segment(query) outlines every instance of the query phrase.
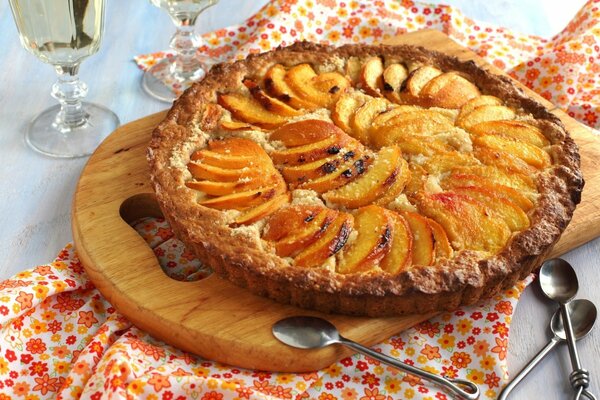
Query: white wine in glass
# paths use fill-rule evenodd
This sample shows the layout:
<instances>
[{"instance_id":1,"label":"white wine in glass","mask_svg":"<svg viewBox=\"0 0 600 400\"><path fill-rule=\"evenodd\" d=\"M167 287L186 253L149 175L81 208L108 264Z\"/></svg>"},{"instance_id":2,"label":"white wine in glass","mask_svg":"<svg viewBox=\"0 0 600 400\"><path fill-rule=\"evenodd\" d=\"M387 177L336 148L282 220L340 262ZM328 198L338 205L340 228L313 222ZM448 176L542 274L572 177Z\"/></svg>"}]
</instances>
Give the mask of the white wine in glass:
<instances>
[{"instance_id":1,"label":"white wine in glass","mask_svg":"<svg viewBox=\"0 0 600 400\"><path fill-rule=\"evenodd\" d=\"M102 106L81 101L87 95L87 85L80 81L77 74L82 61L98 51L103 31L105 0L9 0L10 5L23 47L29 51L42 61L53 66L58 74L58 81L53 85L51 95L60 103L44 111L35 118L28 127L26 138L28 144L36 150L47 155L57 157L76 157L90 155L104 138L119 125L119 120L113 112Z\"/></svg>"},{"instance_id":2,"label":"white wine in glass","mask_svg":"<svg viewBox=\"0 0 600 400\"><path fill-rule=\"evenodd\" d=\"M170 41L170 46L176 53L174 57L167 57L154 65L143 74L142 85L146 92L160 100L170 102L177 98L179 94L193 83L202 79L205 75L211 60L201 56L197 53L197 49L202 43L201 38L194 31L198 16L206 9L216 4L219 0L150 0L152 4L166 11L178 29Z\"/></svg>"}]
</instances>

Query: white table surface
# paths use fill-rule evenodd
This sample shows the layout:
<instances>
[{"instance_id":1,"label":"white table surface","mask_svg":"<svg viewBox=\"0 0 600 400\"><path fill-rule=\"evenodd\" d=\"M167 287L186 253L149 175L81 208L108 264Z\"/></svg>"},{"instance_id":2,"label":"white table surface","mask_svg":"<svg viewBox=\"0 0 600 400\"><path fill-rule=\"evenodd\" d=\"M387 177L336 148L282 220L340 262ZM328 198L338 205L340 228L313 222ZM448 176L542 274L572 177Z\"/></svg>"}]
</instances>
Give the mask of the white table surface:
<instances>
[{"instance_id":1,"label":"white table surface","mask_svg":"<svg viewBox=\"0 0 600 400\"><path fill-rule=\"evenodd\" d=\"M78 177L87 159L61 160L42 156L27 148L23 138L24 128L33 115L55 103L48 93L56 75L51 67L40 62L21 48L7 1L0 1L0 135L0 279L7 278L20 270L51 261L64 244L71 241L70 218L71 200ZM90 87L88 100L108 106L117 113L123 124L167 108L167 104L155 100L146 95L139 86L141 73L131 59L134 55L165 49L174 30L168 17L144 0L108 1L104 39L99 53L82 64L81 77ZM454 0L444 2L456 5L471 17L509 27L525 33L531 33L549 37L556 33L572 18L585 1L503 0L482 1L470 0ZM513 375L549 340L547 325L555 306L543 298L536 286L527 289L519 303L512 325L509 349L509 370ZM566 346L561 346L514 392L512 398L519 399L543 398L547 400L569 398L571 393L566 379L570 366ZM600 306L600 276L596 269L600 259L600 238L563 256L575 266L582 286L577 297L590 299ZM199 23L199 31L204 32L241 22L260 8L266 1L222 0L219 4L206 12ZM581 341L579 347L582 362L592 373L592 390L600 396L600 333L596 333Z\"/></svg>"}]
</instances>

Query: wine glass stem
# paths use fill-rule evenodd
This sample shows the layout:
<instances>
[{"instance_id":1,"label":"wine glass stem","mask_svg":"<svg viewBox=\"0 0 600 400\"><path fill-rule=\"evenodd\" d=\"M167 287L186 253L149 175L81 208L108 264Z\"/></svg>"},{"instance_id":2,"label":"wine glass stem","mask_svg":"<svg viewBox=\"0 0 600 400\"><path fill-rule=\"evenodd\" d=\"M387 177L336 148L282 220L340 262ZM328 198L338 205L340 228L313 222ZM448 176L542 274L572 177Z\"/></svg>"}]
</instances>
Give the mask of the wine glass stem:
<instances>
[{"instance_id":1,"label":"wine glass stem","mask_svg":"<svg viewBox=\"0 0 600 400\"><path fill-rule=\"evenodd\" d=\"M55 66L58 76L57 82L53 85L51 94L60 104L60 110L56 116L53 126L58 130L62 132L68 132L72 129L84 125L88 119L88 115L83 108L82 104L82 100L87 94L88 89L86 84L79 80L78 73L79 65L71 66Z\"/></svg>"},{"instance_id":2,"label":"wine glass stem","mask_svg":"<svg viewBox=\"0 0 600 400\"><path fill-rule=\"evenodd\" d=\"M201 39L194 31L194 24L195 20L191 20L193 24L178 26L176 32L172 38L169 46L176 52L175 61L172 65L172 74L177 80L184 81L192 79L199 69L203 67L196 54L197 49L201 44Z\"/></svg>"}]
</instances>

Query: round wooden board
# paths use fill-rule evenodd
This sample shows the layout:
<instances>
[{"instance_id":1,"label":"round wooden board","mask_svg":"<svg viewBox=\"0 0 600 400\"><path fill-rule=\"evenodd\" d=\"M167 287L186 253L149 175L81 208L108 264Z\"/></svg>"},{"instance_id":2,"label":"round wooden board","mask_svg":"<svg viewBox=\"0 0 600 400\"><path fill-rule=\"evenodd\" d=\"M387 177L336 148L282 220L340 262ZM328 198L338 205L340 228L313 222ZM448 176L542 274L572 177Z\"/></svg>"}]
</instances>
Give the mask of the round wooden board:
<instances>
[{"instance_id":1,"label":"round wooden board","mask_svg":"<svg viewBox=\"0 0 600 400\"><path fill-rule=\"evenodd\" d=\"M152 130L165 115L159 113L122 126L106 139L90 159L79 180L73 204L72 222L73 234L78 254L89 276L99 290L116 308L136 325L169 344L209 359L240 367L273 371L302 372L321 369L352 353L338 346L317 350L297 350L279 343L271 334L271 324L282 318L293 315L320 315L332 321L347 337L368 345L373 345L431 316L419 315L391 318L361 318L336 315L325 315L275 303L267 299L256 296L213 275L206 279L194 282L184 282L173 280L163 273L152 250L128 223L145 216L161 216L150 183L145 154Z\"/></svg>"}]
</instances>

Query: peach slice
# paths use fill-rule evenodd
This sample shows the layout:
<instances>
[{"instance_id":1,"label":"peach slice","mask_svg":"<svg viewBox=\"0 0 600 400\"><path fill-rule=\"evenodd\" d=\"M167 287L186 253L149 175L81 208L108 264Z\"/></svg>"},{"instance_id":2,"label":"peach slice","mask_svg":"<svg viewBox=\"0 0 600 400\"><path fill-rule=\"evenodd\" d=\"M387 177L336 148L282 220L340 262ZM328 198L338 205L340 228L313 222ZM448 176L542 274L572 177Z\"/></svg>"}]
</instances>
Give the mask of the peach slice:
<instances>
[{"instance_id":1,"label":"peach slice","mask_svg":"<svg viewBox=\"0 0 600 400\"><path fill-rule=\"evenodd\" d=\"M344 274L368 271L378 264L385 256L389 251L391 243L393 239L391 219L389 218L389 214L384 208L372 205L358 209L354 215L354 226L358 235L355 241L343 249L336 269L338 273Z\"/></svg>"},{"instance_id":2,"label":"peach slice","mask_svg":"<svg viewBox=\"0 0 600 400\"><path fill-rule=\"evenodd\" d=\"M259 188L264 185L261 180L251 180L247 182L218 182L202 180L200 181L192 181L186 182L186 186L192 189L200 191L212 196L221 196Z\"/></svg>"},{"instance_id":3,"label":"peach slice","mask_svg":"<svg viewBox=\"0 0 600 400\"><path fill-rule=\"evenodd\" d=\"M193 153L190 158L192 161L199 162L213 166L223 168L233 169L242 168L256 164L257 160L252 158L251 156L241 156L224 154L208 150L200 150Z\"/></svg>"},{"instance_id":4,"label":"peach slice","mask_svg":"<svg viewBox=\"0 0 600 400\"><path fill-rule=\"evenodd\" d=\"M385 125L372 129L369 133L369 137L373 144L379 147L399 142L407 137L416 136L427 136L432 135L450 130L454 128L453 122L443 113L431 110L418 110L420 111L402 113L388 120Z\"/></svg>"},{"instance_id":5,"label":"peach slice","mask_svg":"<svg viewBox=\"0 0 600 400\"><path fill-rule=\"evenodd\" d=\"M408 223L413 238L412 257L412 264L415 265L427 266L433 264L435 257L435 243L432 229L428 221L428 219L417 213L407 212L403 212L402 215Z\"/></svg>"},{"instance_id":6,"label":"peach slice","mask_svg":"<svg viewBox=\"0 0 600 400\"><path fill-rule=\"evenodd\" d=\"M348 58L344 71L346 75L350 80L353 84L354 87L359 83L360 79L361 70L363 65L360 58L352 56Z\"/></svg>"},{"instance_id":7,"label":"peach slice","mask_svg":"<svg viewBox=\"0 0 600 400\"><path fill-rule=\"evenodd\" d=\"M245 131L249 130L258 131L263 131L263 129L257 126L252 125L248 123L236 121L220 121L219 126L222 130L229 131Z\"/></svg>"},{"instance_id":8,"label":"peach slice","mask_svg":"<svg viewBox=\"0 0 600 400\"><path fill-rule=\"evenodd\" d=\"M315 104L301 98L286 82L285 78L287 71L282 65L276 64L267 71L264 80L264 85L268 93L284 103L289 104L292 108L301 109L313 110L319 107Z\"/></svg>"},{"instance_id":9,"label":"peach slice","mask_svg":"<svg viewBox=\"0 0 600 400\"><path fill-rule=\"evenodd\" d=\"M382 270L391 274L395 274L409 267L412 263L413 236L408 223L404 217L395 212L387 211L391 222L393 235L389 251L381 261L379 266Z\"/></svg>"},{"instance_id":10,"label":"peach slice","mask_svg":"<svg viewBox=\"0 0 600 400\"><path fill-rule=\"evenodd\" d=\"M372 161L372 156L360 153L352 157L348 158L345 162L341 164L332 171L321 177L302 183L299 187L303 189L308 189L316 191L318 193L324 193L338 188L345 185L364 174Z\"/></svg>"},{"instance_id":11,"label":"peach slice","mask_svg":"<svg viewBox=\"0 0 600 400\"><path fill-rule=\"evenodd\" d=\"M344 93L338 100L332 111L331 118L335 124L347 133L352 133L351 120L356 110L364 104L369 97L357 91Z\"/></svg>"},{"instance_id":12,"label":"peach slice","mask_svg":"<svg viewBox=\"0 0 600 400\"><path fill-rule=\"evenodd\" d=\"M321 107L328 107L350 86L350 82L342 75L335 72L318 75L310 65L305 63L295 66L288 70L284 78L287 83L302 99Z\"/></svg>"},{"instance_id":13,"label":"peach slice","mask_svg":"<svg viewBox=\"0 0 600 400\"><path fill-rule=\"evenodd\" d=\"M434 67L430 66L422 66L411 72L405 82L405 88L406 94L416 98L419 96L421 91L425 86L428 82L437 76L442 74L442 71Z\"/></svg>"},{"instance_id":14,"label":"peach slice","mask_svg":"<svg viewBox=\"0 0 600 400\"><path fill-rule=\"evenodd\" d=\"M309 225L321 217L325 218L325 212L330 210L322 206L316 205L292 205L279 210L269 218L263 230L262 237L265 240L275 242L279 241L289 236L293 236L297 233L304 230Z\"/></svg>"},{"instance_id":15,"label":"peach slice","mask_svg":"<svg viewBox=\"0 0 600 400\"><path fill-rule=\"evenodd\" d=\"M289 203L291 197L290 192L278 195L263 203L244 212L235 218L233 226L250 225L266 217L275 212L280 208Z\"/></svg>"},{"instance_id":16,"label":"peach slice","mask_svg":"<svg viewBox=\"0 0 600 400\"><path fill-rule=\"evenodd\" d=\"M330 122L316 119L307 119L286 124L274 131L270 136L270 141L281 141L287 147L294 147L301 146L323 140L339 134L343 133L337 126Z\"/></svg>"},{"instance_id":17,"label":"peach slice","mask_svg":"<svg viewBox=\"0 0 600 400\"><path fill-rule=\"evenodd\" d=\"M497 194L493 191L480 187L470 186L468 187L457 187L452 190L453 192L466 195L474 199L479 201L488 207L496 214L504 220L511 231L521 231L527 228L530 224L527 214L513 202Z\"/></svg>"},{"instance_id":18,"label":"peach slice","mask_svg":"<svg viewBox=\"0 0 600 400\"><path fill-rule=\"evenodd\" d=\"M516 157L512 154L502 151L496 150L491 148L478 145L475 145L473 149L473 155L483 163L483 164L497 167L509 173L516 173L524 175L533 175L537 170L521 159Z\"/></svg>"},{"instance_id":19,"label":"peach slice","mask_svg":"<svg viewBox=\"0 0 600 400\"><path fill-rule=\"evenodd\" d=\"M375 97L382 97L383 82L382 77L384 69L382 60L378 57L371 57L363 64L360 75L360 84L362 89L368 94Z\"/></svg>"},{"instance_id":20,"label":"peach slice","mask_svg":"<svg viewBox=\"0 0 600 400\"><path fill-rule=\"evenodd\" d=\"M370 130L374 119L381 113L386 111L391 105L387 99L381 98L374 98L367 101L361 106L356 111L350 120L351 131L350 134L363 143L369 143L369 130Z\"/></svg>"},{"instance_id":21,"label":"peach slice","mask_svg":"<svg viewBox=\"0 0 600 400\"><path fill-rule=\"evenodd\" d=\"M470 127L483 122L503 120L511 120L516 117L516 113L511 109L507 107L499 105L484 105L477 107L469 113L463 115L459 115L456 122L458 126L468 130Z\"/></svg>"},{"instance_id":22,"label":"peach slice","mask_svg":"<svg viewBox=\"0 0 600 400\"><path fill-rule=\"evenodd\" d=\"M471 99L462 106L459 113L459 117L463 117L471 112L476 108L485 105L502 105L502 100L494 96L488 95L482 95Z\"/></svg>"},{"instance_id":23,"label":"peach slice","mask_svg":"<svg viewBox=\"0 0 600 400\"><path fill-rule=\"evenodd\" d=\"M423 167L415 163L409 164L410 178L405 187L404 193L406 193L407 197L411 198L417 193L424 190L425 186L428 176L428 174Z\"/></svg>"},{"instance_id":24,"label":"peach slice","mask_svg":"<svg viewBox=\"0 0 600 400\"><path fill-rule=\"evenodd\" d=\"M511 232L505 221L482 203L466 195L450 192L444 192L428 195L418 195L418 209L425 215L442 225L449 237L454 248L460 250L464 249L486 251L494 254L504 247L510 237Z\"/></svg>"},{"instance_id":25,"label":"peach slice","mask_svg":"<svg viewBox=\"0 0 600 400\"><path fill-rule=\"evenodd\" d=\"M401 150L403 154L407 155L420 156L420 155L428 157L438 154L445 154L454 151L452 147L433 137L427 136L411 136L405 137L395 143Z\"/></svg>"},{"instance_id":26,"label":"peach slice","mask_svg":"<svg viewBox=\"0 0 600 400\"><path fill-rule=\"evenodd\" d=\"M449 171L459 166L477 166L481 165L479 160L469 153L462 153L454 151L445 153L433 155L425 161L422 165L427 172L431 174L441 174Z\"/></svg>"},{"instance_id":27,"label":"peach slice","mask_svg":"<svg viewBox=\"0 0 600 400\"><path fill-rule=\"evenodd\" d=\"M379 114L373 121L372 128L374 130L386 126L391 122L392 126L395 118L402 114L411 113L420 111L424 110L422 107L410 105L401 105L388 109L388 111Z\"/></svg>"},{"instance_id":28,"label":"peach slice","mask_svg":"<svg viewBox=\"0 0 600 400\"><path fill-rule=\"evenodd\" d=\"M283 116L290 117L302 115L304 113L296 109L276 98L270 96L255 82L249 79L244 79L243 84L248 88L250 93L266 110Z\"/></svg>"},{"instance_id":29,"label":"peach slice","mask_svg":"<svg viewBox=\"0 0 600 400\"><path fill-rule=\"evenodd\" d=\"M349 160L354 159L358 159L363 152L362 146L357 142L349 145L338 154L333 156L308 163L295 166L284 167L281 171L285 181L293 185L298 185L302 183L320 178L332 173L345 164Z\"/></svg>"},{"instance_id":30,"label":"peach slice","mask_svg":"<svg viewBox=\"0 0 600 400\"><path fill-rule=\"evenodd\" d=\"M529 211L534 205L532 201L518 191L513 188L493 182L480 176L471 174L453 173L440 180L441 187L446 190L453 190L457 188L472 186L480 187L492 192L497 196L511 201L525 211Z\"/></svg>"},{"instance_id":31,"label":"peach slice","mask_svg":"<svg viewBox=\"0 0 600 400\"><path fill-rule=\"evenodd\" d=\"M475 85L455 72L448 72L437 76L430 80L422 89L419 94L419 97L423 98L425 103L429 106L433 106L453 109L457 109L461 107L468 101L473 98L480 96L480 91Z\"/></svg>"},{"instance_id":32,"label":"peach slice","mask_svg":"<svg viewBox=\"0 0 600 400\"><path fill-rule=\"evenodd\" d=\"M230 93L228 94L218 94L217 97L218 104L230 111L234 117L245 122L256 125L263 128L271 129L276 128L286 123L287 119L280 115L269 111L262 107L260 103L254 99L239 93Z\"/></svg>"},{"instance_id":33,"label":"peach slice","mask_svg":"<svg viewBox=\"0 0 600 400\"><path fill-rule=\"evenodd\" d=\"M446 232L442 226L432 219L428 219L427 221L432 231L435 244L435 261L442 259L450 259L453 255L453 250L450 243Z\"/></svg>"},{"instance_id":34,"label":"peach slice","mask_svg":"<svg viewBox=\"0 0 600 400\"><path fill-rule=\"evenodd\" d=\"M245 210L249 208L258 206L285 191L285 186L279 185L272 185L272 186L221 196L206 200L200 201L199 204L211 208L222 210L228 209Z\"/></svg>"},{"instance_id":35,"label":"peach slice","mask_svg":"<svg viewBox=\"0 0 600 400\"><path fill-rule=\"evenodd\" d=\"M194 178L200 180L206 180L222 182L235 182L260 178L263 173L262 168L263 164L259 162L255 162L254 165L235 169L227 169L206 164L202 164L193 162L187 164L188 169Z\"/></svg>"},{"instance_id":36,"label":"peach slice","mask_svg":"<svg viewBox=\"0 0 600 400\"><path fill-rule=\"evenodd\" d=\"M356 208L370 204L382 197L397 180L402 180L404 185L411 175L403 170L408 170L408 165L403 158L399 146L389 146L381 149L376 156L372 165L367 169L366 173L355 180L337 189L335 189L323 194L323 198L329 203L343 206L349 208Z\"/></svg>"},{"instance_id":37,"label":"peach slice","mask_svg":"<svg viewBox=\"0 0 600 400\"><path fill-rule=\"evenodd\" d=\"M396 177L394 182L382 196L375 200L374 204L382 206L386 206L391 202L395 200L405 189L407 185L411 180L411 173L410 168L401 168L397 177Z\"/></svg>"},{"instance_id":38,"label":"peach slice","mask_svg":"<svg viewBox=\"0 0 600 400\"><path fill-rule=\"evenodd\" d=\"M270 155L273 161L277 165L282 165L293 166L311 162L341 153L345 147L354 141L351 137L342 132L342 133L329 137L326 139L300 146L284 150L273 151Z\"/></svg>"},{"instance_id":39,"label":"peach slice","mask_svg":"<svg viewBox=\"0 0 600 400\"><path fill-rule=\"evenodd\" d=\"M250 139L234 137L228 137L230 138L211 140L208 143L208 150L228 156L247 156L253 158L259 157L268 159L268 156L260 145Z\"/></svg>"},{"instance_id":40,"label":"peach slice","mask_svg":"<svg viewBox=\"0 0 600 400\"><path fill-rule=\"evenodd\" d=\"M497 184L511 187L522 192L536 192L536 182L529 176L513 172L511 173L504 171L496 166L486 165L481 166L460 166L455 168L452 172L478 175L488 180L494 184Z\"/></svg>"},{"instance_id":41,"label":"peach slice","mask_svg":"<svg viewBox=\"0 0 600 400\"><path fill-rule=\"evenodd\" d=\"M344 247L352 230L354 222L353 215L346 213L340 213L328 227L323 235L316 241L302 251L293 259L296 266L308 268L321 266L328 258L334 255Z\"/></svg>"},{"instance_id":42,"label":"peach slice","mask_svg":"<svg viewBox=\"0 0 600 400\"><path fill-rule=\"evenodd\" d=\"M395 103L400 103L401 99L399 91L408 76L408 72L405 66L401 64L397 63L393 63L388 66L384 69L382 77L383 79L382 86L383 84L383 93L387 99Z\"/></svg>"},{"instance_id":43,"label":"peach slice","mask_svg":"<svg viewBox=\"0 0 600 400\"><path fill-rule=\"evenodd\" d=\"M469 128L469 133L476 136L489 135L497 135L504 136L519 140L534 146L542 148L550 145L549 141L542 133L540 129L530 124L521 121L511 120L505 120L501 121L490 121L484 122L474 125Z\"/></svg>"},{"instance_id":44,"label":"peach slice","mask_svg":"<svg viewBox=\"0 0 600 400\"><path fill-rule=\"evenodd\" d=\"M525 142L513 138L496 135L484 135L473 138L473 144L499 151L505 152L511 154L537 169L541 169L546 168L551 165L551 160L549 154L540 148Z\"/></svg>"}]
</instances>

